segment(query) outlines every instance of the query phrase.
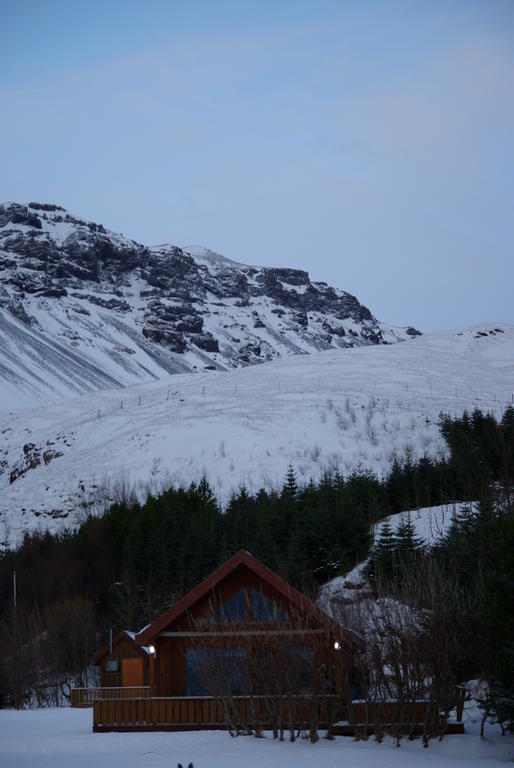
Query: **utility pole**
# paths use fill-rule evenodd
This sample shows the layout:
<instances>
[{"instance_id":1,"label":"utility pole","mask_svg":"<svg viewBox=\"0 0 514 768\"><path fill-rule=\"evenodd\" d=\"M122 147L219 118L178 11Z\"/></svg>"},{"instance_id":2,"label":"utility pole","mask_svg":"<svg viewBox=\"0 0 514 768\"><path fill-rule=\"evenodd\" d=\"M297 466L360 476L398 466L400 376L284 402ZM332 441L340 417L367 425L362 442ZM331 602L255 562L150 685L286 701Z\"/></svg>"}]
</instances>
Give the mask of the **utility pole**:
<instances>
[{"instance_id":1,"label":"utility pole","mask_svg":"<svg viewBox=\"0 0 514 768\"><path fill-rule=\"evenodd\" d=\"M19 709L21 706L21 701L19 679L20 672L19 667L19 653L17 631L17 583L16 572L14 569L13 574L13 628L15 656L14 673L14 702L15 708Z\"/></svg>"}]
</instances>

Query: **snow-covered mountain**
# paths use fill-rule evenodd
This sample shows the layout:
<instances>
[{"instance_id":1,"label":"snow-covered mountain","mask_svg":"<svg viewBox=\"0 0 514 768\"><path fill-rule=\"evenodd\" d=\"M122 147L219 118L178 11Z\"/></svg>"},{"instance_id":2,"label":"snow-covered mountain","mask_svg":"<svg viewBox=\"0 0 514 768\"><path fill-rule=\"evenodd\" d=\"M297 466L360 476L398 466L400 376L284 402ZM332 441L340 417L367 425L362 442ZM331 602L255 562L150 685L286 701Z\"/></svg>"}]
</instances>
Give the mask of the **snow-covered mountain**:
<instances>
[{"instance_id":1,"label":"snow-covered mountain","mask_svg":"<svg viewBox=\"0 0 514 768\"><path fill-rule=\"evenodd\" d=\"M183 249L170 245L147 248L101 226L73 216L57 205L12 203L0 206L0 382L3 408L29 406L98 390L108 390L184 372L229 369L270 360L281 356L327 349L391 343L417 335L415 328L398 329L379 322L354 296L323 283L313 283L302 270L253 267L233 262L204 248Z\"/></svg>"},{"instance_id":2,"label":"snow-covered mountain","mask_svg":"<svg viewBox=\"0 0 514 768\"><path fill-rule=\"evenodd\" d=\"M338 468L345 474L357 468L387 473L395 457L439 456L446 449L437 425L441 411L457 414L476 407L500 416L514 396L514 325L488 324L461 331L428 334L404 344L327 351L279 359L257 367L171 376L167 380L135 385L120 391L101 391L42 408L0 413L0 543L14 545L26 530L37 528L57 530L77 524L85 513L119 494L134 491L141 495L169 484L197 482L205 474L218 498L224 503L243 482L251 492L261 487L279 487L291 462L301 482L316 477L326 468Z\"/></svg>"}]
</instances>

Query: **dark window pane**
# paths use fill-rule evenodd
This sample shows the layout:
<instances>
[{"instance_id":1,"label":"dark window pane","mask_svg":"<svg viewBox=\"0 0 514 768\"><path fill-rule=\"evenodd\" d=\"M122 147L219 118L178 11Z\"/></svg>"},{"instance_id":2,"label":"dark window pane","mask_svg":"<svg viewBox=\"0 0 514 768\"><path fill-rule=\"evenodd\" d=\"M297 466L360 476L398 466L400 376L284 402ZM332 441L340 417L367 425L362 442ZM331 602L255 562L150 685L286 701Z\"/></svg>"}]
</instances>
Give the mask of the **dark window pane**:
<instances>
[{"instance_id":1,"label":"dark window pane","mask_svg":"<svg viewBox=\"0 0 514 768\"><path fill-rule=\"evenodd\" d=\"M233 622L244 622L246 619L246 593L245 589L241 589L215 611L211 615L210 620L212 623Z\"/></svg>"},{"instance_id":2,"label":"dark window pane","mask_svg":"<svg viewBox=\"0 0 514 768\"><path fill-rule=\"evenodd\" d=\"M269 622L287 621L288 617L286 613L280 609L277 605L255 589L251 587L251 617L254 622L260 622L264 623Z\"/></svg>"},{"instance_id":3,"label":"dark window pane","mask_svg":"<svg viewBox=\"0 0 514 768\"><path fill-rule=\"evenodd\" d=\"M105 667L105 671L111 673L120 671L119 670L119 663L118 659L107 659L106 662Z\"/></svg>"},{"instance_id":4,"label":"dark window pane","mask_svg":"<svg viewBox=\"0 0 514 768\"><path fill-rule=\"evenodd\" d=\"M187 695L193 696L208 695L212 695L207 684L209 682L207 673L212 665L212 651L206 650L186 650L186 675Z\"/></svg>"},{"instance_id":5,"label":"dark window pane","mask_svg":"<svg viewBox=\"0 0 514 768\"><path fill-rule=\"evenodd\" d=\"M246 669L246 653L244 649L234 648L224 649L194 650L186 649L186 675L187 695L198 696L242 695L248 692Z\"/></svg>"},{"instance_id":6,"label":"dark window pane","mask_svg":"<svg viewBox=\"0 0 514 768\"><path fill-rule=\"evenodd\" d=\"M306 689L310 689L312 685L312 648L308 646L293 646L283 649L282 653L284 677L284 692L299 693Z\"/></svg>"}]
</instances>

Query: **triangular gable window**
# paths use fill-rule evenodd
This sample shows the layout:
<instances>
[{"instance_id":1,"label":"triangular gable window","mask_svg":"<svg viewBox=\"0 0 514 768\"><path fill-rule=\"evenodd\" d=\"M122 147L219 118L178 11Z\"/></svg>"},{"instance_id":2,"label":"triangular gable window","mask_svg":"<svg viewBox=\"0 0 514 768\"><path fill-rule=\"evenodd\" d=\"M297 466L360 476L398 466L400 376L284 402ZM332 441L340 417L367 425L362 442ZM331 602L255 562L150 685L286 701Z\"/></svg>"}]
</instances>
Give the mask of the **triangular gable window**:
<instances>
[{"instance_id":1,"label":"triangular gable window","mask_svg":"<svg viewBox=\"0 0 514 768\"><path fill-rule=\"evenodd\" d=\"M238 623L246 621L246 589L241 589L215 611L210 615L210 623L224 623L231 622Z\"/></svg>"},{"instance_id":2,"label":"triangular gable window","mask_svg":"<svg viewBox=\"0 0 514 768\"><path fill-rule=\"evenodd\" d=\"M288 621L288 615L273 602L267 598L260 592L251 587L251 613L252 621L265 623L270 622Z\"/></svg>"}]
</instances>

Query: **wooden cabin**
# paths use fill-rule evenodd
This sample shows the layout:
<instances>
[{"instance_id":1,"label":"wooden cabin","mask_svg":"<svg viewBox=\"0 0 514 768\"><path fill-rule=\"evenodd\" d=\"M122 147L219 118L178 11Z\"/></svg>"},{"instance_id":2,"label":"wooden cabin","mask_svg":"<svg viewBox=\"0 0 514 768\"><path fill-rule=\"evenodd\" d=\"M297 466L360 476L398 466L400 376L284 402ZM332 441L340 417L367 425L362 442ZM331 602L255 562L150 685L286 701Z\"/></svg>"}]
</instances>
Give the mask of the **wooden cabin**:
<instances>
[{"instance_id":1,"label":"wooden cabin","mask_svg":"<svg viewBox=\"0 0 514 768\"><path fill-rule=\"evenodd\" d=\"M140 646L155 647L154 694L160 697L217 695L216 686L228 685L232 694L245 695L250 685L254 691L266 683L258 675L258 669L273 673L269 684L284 685L305 688L335 686L331 668L334 647L339 648L348 638L343 628L299 592L246 551L239 551L182 599L137 635L134 641ZM247 676L254 672L256 677L250 681Z\"/></svg>"},{"instance_id":2,"label":"wooden cabin","mask_svg":"<svg viewBox=\"0 0 514 768\"><path fill-rule=\"evenodd\" d=\"M240 723L253 722L253 727L268 728L271 722L270 708L279 707L283 718L289 717L296 727L303 726L315 715L320 726L330 728L332 733L349 734L362 726L368 732L374 728L373 721L404 724L404 710L393 702L387 710L378 702L379 711L367 702L348 702L352 666L360 641L249 553L241 550L215 571L172 607L138 633L122 632L94 658L101 667L102 689L85 689L88 705L93 705L93 728L94 732L215 729L227 727L235 712ZM428 702L416 702L416 726L419 730L426 719ZM454 732L464 732L460 722L447 726ZM331 727L341 718L349 723Z\"/></svg>"},{"instance_id":3,"label":"wooden cabin","mask_svg":"<svg viewBox=\"0 0 514 768\"><path fill-rule=\"evenodd\" d=\"M122 630L93 656L93 662L99 669L100 687L72 688L70 694L70 704L74 707L88 707L101 700L113 700L139 698L149 698L153 693L154 649L150 646L139 645L136 641L136 633L128 630Z\"/></svg>"},{"instance_id":4,"label":"wooden cabin","mask_svg":"<svg viewBox=\"0 0 514 768\"><path fill-rule=\"evenodd\" d=\"M94 656L93 663L100 668L100 686L108 688L117 687L130 688L153 685L153 650L150 646L139 644L136 640L136 633L128 630L122 630Z\"/></svg>"}]
</instances>

